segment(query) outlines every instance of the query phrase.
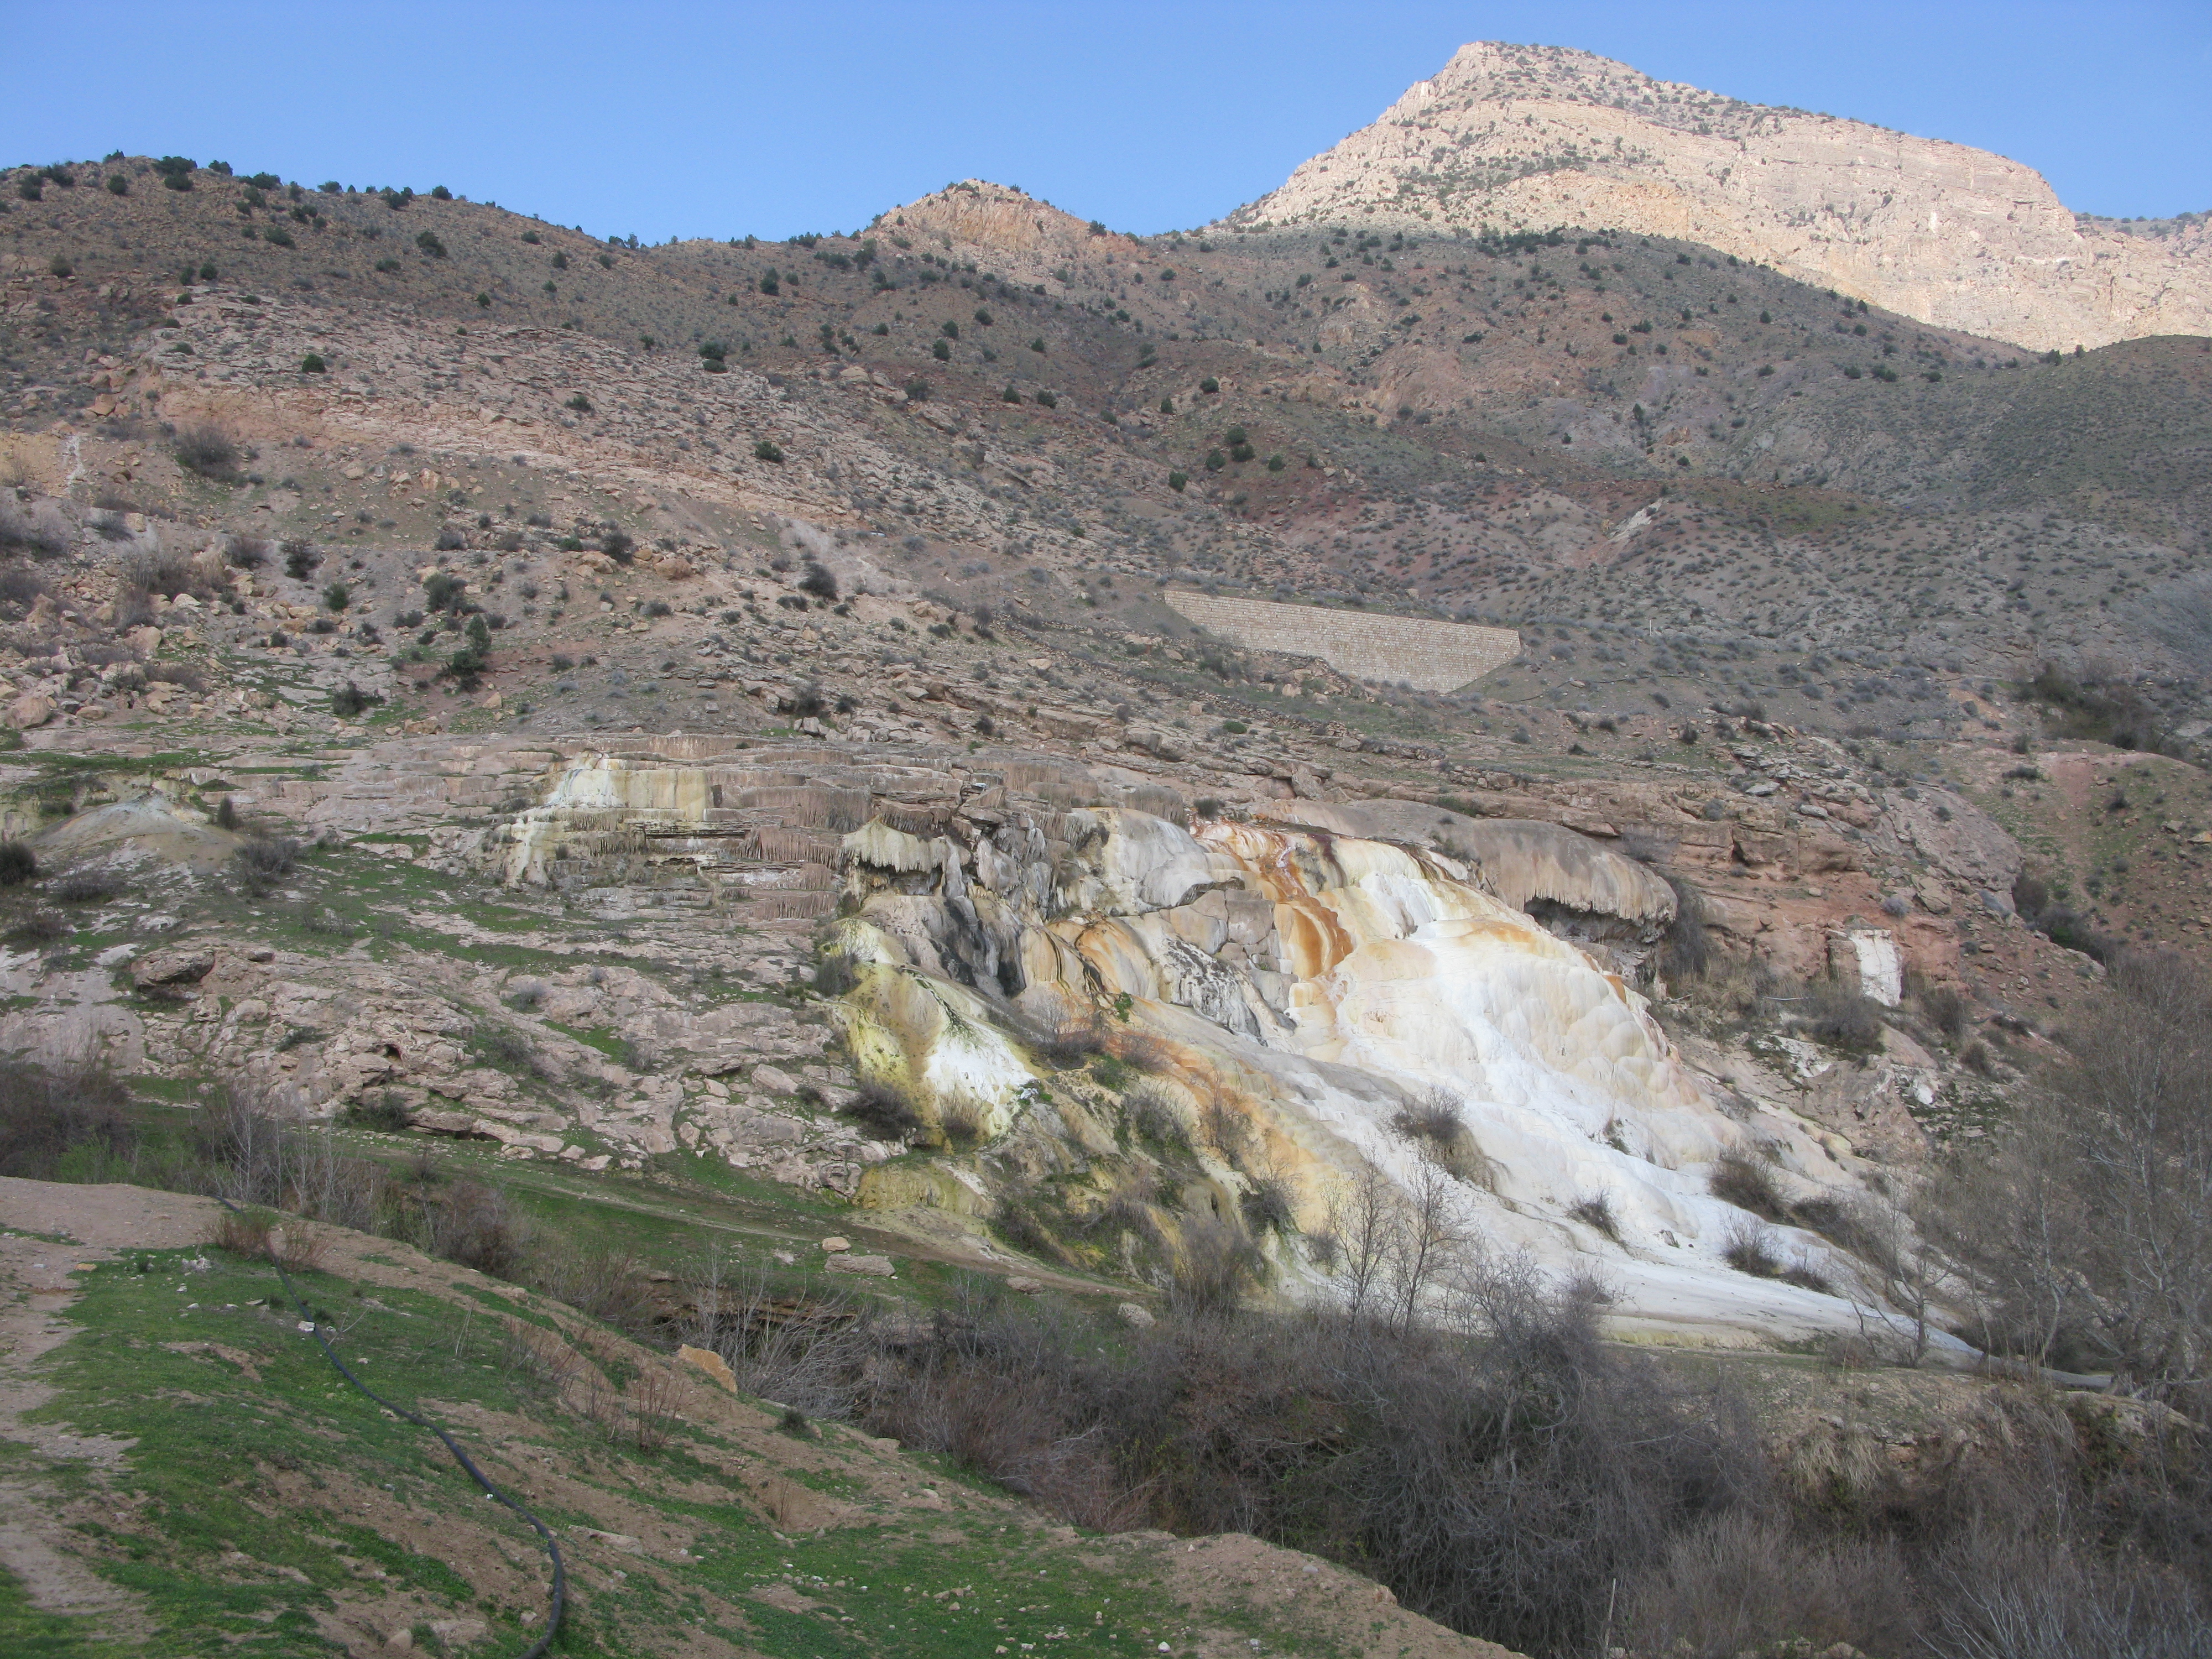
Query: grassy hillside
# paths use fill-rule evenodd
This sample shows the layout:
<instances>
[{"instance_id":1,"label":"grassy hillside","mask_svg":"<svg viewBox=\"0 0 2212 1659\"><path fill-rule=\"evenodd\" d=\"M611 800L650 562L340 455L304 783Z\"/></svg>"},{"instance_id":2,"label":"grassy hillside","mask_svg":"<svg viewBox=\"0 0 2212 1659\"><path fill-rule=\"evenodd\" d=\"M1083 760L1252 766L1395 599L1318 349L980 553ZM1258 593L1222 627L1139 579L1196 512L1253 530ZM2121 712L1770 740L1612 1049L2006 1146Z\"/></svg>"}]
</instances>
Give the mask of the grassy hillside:
<instances>
[{"instance_id":1,"label":"grassy hillside","mask_svg":"<svg viewBox=\"0 0 2212 1659\"><path fill-rule=\"evenodd\" d=\"M597 1655L937 1655L974 1650L1117 1652L1475 1655L1492 1650L1412 1618L1351 1574L1249 1542L1169 1548L1162 1535L1083 1536L933 1458L750 1399L562 1304L382 1239L320 1226L287 1236L313 1316L372 1387L447 1424L493 1479L551 1525L568 1559L571 1601L555 1652ZM516 1652L543 1630L548 1564L530 1529L483 1497L430 1437L348 1389L306 1334L265 1261L174 1239L214 1224L210 1202L128 1188L58 1188L0 1182L0 1255L16 1295L33 1297L63 1339L34 1363L19 1351L8 1359L7 1486L36 1516L30 1580L0 1576L0 1650L44 1656ZM68 1218L83 1194L100 1237L165 1237L162 1248L68 1248L19 1224Z\"/></svg>"}]
</instances>

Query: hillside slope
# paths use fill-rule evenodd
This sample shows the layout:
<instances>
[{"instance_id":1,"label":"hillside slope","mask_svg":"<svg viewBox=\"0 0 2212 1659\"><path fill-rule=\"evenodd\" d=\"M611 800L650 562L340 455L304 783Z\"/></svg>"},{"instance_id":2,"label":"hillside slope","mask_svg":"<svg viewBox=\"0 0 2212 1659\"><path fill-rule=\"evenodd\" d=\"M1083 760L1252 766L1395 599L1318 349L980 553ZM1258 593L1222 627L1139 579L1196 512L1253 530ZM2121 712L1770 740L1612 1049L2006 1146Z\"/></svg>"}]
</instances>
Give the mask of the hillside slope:
<instances>
[{"instance_id":1,"label":"hillside slope","mask_svg":"<svg viewBox=\"0 0 2212 1659\"><path fill-rule=\"evenodd\" d=\"M1072 1651L1393 1656L1391 1659L1511 1659L1505 1650L1404 1612L1388 1591L1329 1563L1234 1535L1180 1541L1158 1532L1085 1536L951 1470L842 1424L779 1427L781 1407L755 1401L558 1304L381 1238L317 1226L316 1265L297 1280L338 1349L380 1392L443 1421L497 1483L550 1522L568 1560L569 1599L560 1651L627 1656L915 1656L1057 1643ZM123 1186L76 1187L0 1178L0 1423L9 1518L0 1528L0 1644L11 1653L76 1656L514 1652L544 1629L549 1565L526 1526L485 1501L430 1437L351 1391L319 1352L266 1261L204 1247L218 1212L210 1200Z\"/></svg>"}]
</instances>

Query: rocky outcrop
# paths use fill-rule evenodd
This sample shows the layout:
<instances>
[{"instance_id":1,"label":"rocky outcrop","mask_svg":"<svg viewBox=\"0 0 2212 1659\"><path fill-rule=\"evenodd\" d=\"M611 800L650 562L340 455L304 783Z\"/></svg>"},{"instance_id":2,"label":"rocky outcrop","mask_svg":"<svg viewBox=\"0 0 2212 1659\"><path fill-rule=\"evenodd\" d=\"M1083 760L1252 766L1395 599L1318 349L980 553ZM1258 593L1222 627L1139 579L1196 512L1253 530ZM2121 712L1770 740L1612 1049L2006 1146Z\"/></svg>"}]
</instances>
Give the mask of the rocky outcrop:
<instances>
[{"instance_id":1,"label":"rocky outcrop","mask_svg":"<svg viewBox=\"0 0 2212 1659\"><path fill-rule=\"evenodd\" d=\"M1462 689L1520 654L1521 642L1517 631L1384 614L1275 603L1174 589L1165 594L1167 604L1196 624L1238 646L1292 655L1317 657L1346 675L1390 683L1402 682L1421 691L1451 691Z\"/></svg>"},{"instance_id":2,"label":"rocky outcrop","mask_svg":"<svg viewBox=\"0 0 2212 1659\"><path fill-rule=\"evenodd\" d=\"M1710 1194L1707 1176L1723 1157L1759 1155L1799 1194L1850 1194L1858 1166L1848 1142L1783 1104L1737 1094L1719 1108L1623 979L1480 884L1483 869L1627 921L1670 916L1672 892L1638 866L1553 825L1500 825L1486 861L1316 829L1206 822L1189 830L1145 812L1106 809L1001 814L988 825L957 817L928 842L874 823L844 837L848 915L831 932L854 983L840 1014L856 1072L900 1101L946 1145L983 1144L978 1176L1005 1195L1025 1137L1042 1135L1093 1177L1129 1139L1113 1101L1068 1083L1052 1056L1068 1044L1118 1054L1148 1073L1146 1111L1180 1118L1209 1186L1234 1208L1264 1182L1285 1191L1306 1237L1326 1232L1332 1202L1371 1167L1411 1194L1439 1156L1454 1172L1447 1203L1467 1235L1566 1267L1600 1249L1626 1328L1717 1334L1844 1329L1851 1315L1835 1296L1735 1273L1724 1253L1746 1217ZM1464 1136L1441 1152L1404 1125L1439 1102L1462 1118ZM1852 1264L1813 1234L1787 1239L1832 1285L1852 1282ZM1291 1283L1316 1284L1319 1272L1295 1241L1277 1247ZM885 1172L877 1196L915 1202L919 1190ZM1617 1237L1600 1243L1577 1213L1613 1217Z\"/></svg>"},{"instance_id":3,"label":"rocky outcrop","mask_svg":"<svg viewBox=\"0 0 2212 1659\"><path fill-rule=\"evenodd\" d=\"M2043 350L2149 336L2212 331L2212 258L2202 239L2139 237L2113 222L2079 220L2033 169L1990 153L1806 112L1757 106L1650 76L1592 54L1559 48L1480 43L1462 47L1438 76L1418 83L1372 125L1299 166L1283 186L1231 216L1231 225L1329 223L1437 232L1579 227L1691 240L1929 323Z\"/></svg>"},{"instance_id":4,"label":"rocky outcrop","mask_svg":"<svg viewBox=\"0 0 2212 1659\"><path fill-rule=\"evenodd\" d=\"M1017 189L971 178L882 214L873 227L911 237L917 233L951 238L951 241L1003 253L1063 254L1079 250L1095 240L1085 222Z\"/></svg>"}]
</instances>

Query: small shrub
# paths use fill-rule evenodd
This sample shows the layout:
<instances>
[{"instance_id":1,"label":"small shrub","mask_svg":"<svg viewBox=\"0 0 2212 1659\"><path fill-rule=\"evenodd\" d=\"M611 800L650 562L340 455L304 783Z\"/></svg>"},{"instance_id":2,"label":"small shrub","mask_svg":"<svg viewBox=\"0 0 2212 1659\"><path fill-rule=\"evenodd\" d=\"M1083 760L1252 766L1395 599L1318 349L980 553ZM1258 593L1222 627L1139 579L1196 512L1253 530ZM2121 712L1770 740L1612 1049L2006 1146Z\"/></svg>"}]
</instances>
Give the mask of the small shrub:
<instances>
[{"instance_id":1,"label":"small shrub","mask_svg":"<svg viewBox=\"0 0 2212 1659\"><path fill-rule=\"evenodd\" d=\"M1723 1256L1731 1267L1747 1274L1766 1279L1780 1278L1784 1266L1774 1248L1774 1234L1760 1223L1740 1220L1732 1226L1723 1246Z\"/></svg>"},{"instance_id":2,"label":"small shrub","mask_svg":"<svg viewBox=\"0 0 2212 1659\"><path fill-rule=\"evenodd\" d=\"M903 1143L910 1140L923 1130L924 1123L903 1089L883 1079L869 1079L861 1080L851 1102L844 1108L844 1115L857 1122L876 1139Z\"/></svg>"},{"instance_id":3,"label":"small shrub","mask_svg":"<svg viewBox=\"0 0 2212 1659\"><path fill-rule=\"evenodd\" d=\"M825 603L834 603L839 597L839 587L835 575L818 563L810 562L805 573L797 585L801 591L817 597Z\"/></svg>"},{"instance_id":4,"label":"small shrub","mask_svg":"<svg viewBox=\"0 0 2212 1659\"><path fill-rule=\"evenodd\" d=\"M27 844L19 840L10 838L0 841L0 887L21 885L36 878L39 873L39 866L35 853Z\"/></svg>"},{"instance_id":5,"label":"small shrub","mask_svg":"<svg viewBox=\"0 0 2212 1659\"><path fill-rule=\"evenodd\" d=\"M305 580L321 562L321 555L304 542L289 541L283 544L286 574L294 580Z\"/></svg>"},{"instance_id":6,"label":"small shrub","mask_svg":"<svg viewBox=\"0 0 2212 1659\"><path fill-rule=\"evenodd\" d=\"M1769 1165L1738 1153L1729 1153L1717 1161L1708 1178L1708 1189L1714 1197L1771 1221L1780 1221L1788 1211Z\"/></svg>"},{"instance_id":7,"label":"small shrub","mask_svg":"<svg viewBox=\"0 0 2212 1659\"><path fill-rule=\"evenodd\" d=\"M426 1206L426 1246L429 1253L494 1277L512 1278L520 1270L526 1255L527 1239L510 1213L503 1194L475 1181L458 1181ZM559 1295L570 1287L564 1283L555 1293Z\"/></svg>"},{"instance_id":8,"label":"small shrub","mask_svg":"<svg viewBox=\"0 0 2212 1659\"><path fill-rule=\"evenodd\" d=\"M975 1106L963 1102L945 1106L939 1114L939 1131L946 1146L954 1150L965 1151L980 1144L984 1138L984 1121Z\"/></svg>"},{"instance_id":9,"label":"small shrub","mask_svg":"<svg viewBox=\"0 0 2212 1659\"><path fill-rule=\"evenodd\" d=\"M52 890L54 897L64 902L76 903L103 902L118 896L126 888L127 883L120 872L110 869L75 872L56 883Z\"/></svg>"},{"instance_id":10,"label":"small shrub","mask_svg":"<svg viewBox=\"0 0 2212 1659\"><path fill-rule=\"evenodd\" d=\"M347 1109L344 1115L347 1121L357 1127L387 1133L402 1133L412 1127L412 1112L403 1097L394 1091L384 1091L373 1098L366 1098L354 1102Z\"/></svg>"},{"instance_id":11,"label":"small shrub","mask_svg":"<svg viewBox=\"0 0 2212 1659\"><path fill-rule=\"evenodd\" d=\"M473 1044L488 1062L502 1069L535 1073L540 1066L534 1048L524 1036L508 1026L480 1022L473 1032Z\"/></svg>"},{"instance_id":12,"label":"small shrub","mask_svg":"<svg viewBox=\"0 0 2212 1659\"><path fill-rule=\"evenodd\" d=\"M0 496L0 550L22 550L40 558L60 556L70 550L70 538L65 523L48 508L35 514L19 511L13 501ZM11 593L8 596L27 605L35 599L36 592L25 597ZM36 591L45 591L41 584Z\"/></svg>"},{"instance_id":13,"label":"small shrub","mask_svg":"<svg viewBox=\"0 0 2212 1659\"><path fill-rule=\"evenodd\" d=\"M213 1247L240 1257L261 1258L268 1255L274 1219L264 1212L225 1210L213 1221L208 1241Z\"/></svg>"},{"instance_id":14,"label":"small shrub","mask_svg":"<svg viewBox=\"0 0 2212 1659\"><path fill-rule=\"evenodd\" d=\"M331 705L334 714L342 719L352 719L371 708L383 704L386 701L382 694L363 690L349 679L343 687L334 689L331 694Z\"/></svg>"},{"instance_id":15,"label":"small shrub","mask_svg":"<svg viewBox=\"0 0 2212 1659\"><path fill-rule=\"evenodd\" d=\"M1845 1054L1869 1054L1881 1048L1884 1027L1880 1004L1831 980L1810 988L1799 1013L1809 1035L1817 1042Z\"/></svg>"},{"instance_id":16,"label":"small shrub","mask_svg":"<svg viewBox=\"0 0 2212 1659\"><path fill-rule=\"evenodd\" d=\"M230 482L235 479L241 451L238 443L219 427L204 422L180 429L175 438L171 453L183 469L214 482Z\"/></svg>"},{"instance_id":17,"label":"small shrub","mask_svg":"<svg viewBox=\"0 0 2212 1659\"><path fill-rule=\"evenodd\" d=\"M1057 1070L1070 1070L1085 1065L1106 1050L1106 1034L1098 1022L1095 1018L1066 1020L1038 1034L1032 1045L1039 1057Z\"/></svg>"},{"instance_id":18,"label":"small shrub","mask_svg":"<svg viewBox=\"0 0 2212 1659\"><path fill-rule=\"evenodd\" d=\"M1968 1026L1969 1009L1966 998L1954 987L1936 987L1924 992L1920 998L1921 1006L1931 1024L1948 1038L1955 1042L1964 1035Z\"/></svg>"},{"instance_id":19,"label":"small shrub","mask_svg":"<svg viewBox=\"0 0 2212 1659\"><path fill-rule=\"evenodd\" d=\"M227 539L224 556L227 562L235 568L249 570L258 569L266 563L269 551L268 544L261 539L240 534L233 534Z\"/></svg>"},{"instance_id":20,"label":"small shrub","mask_svg":"<svg viewBox=\"0 0 2212 1659\"><path fill-rule=\"evenodd\" d=\"M1567 1213L1571 1218L1589 1226L1615 1243L1621 1242L1619 1220L1613 1208L1610 1193L1601 1191L1580 1197L1568 1206Z\"/></svg>"},{"instance_id":21,"label":"small shrub","mask_svg":"<svg viewBox=\"0 0 2212 1659\"><path fill-rule=\"evenodd\" d=\"M1270 1176L1255 1176L1249 1188L1240 1195L1239 1204L1248 1228L1255 1234L1271 1231L1285 1234L1295 1231L1295 1214L1289 1185L1280 1178Z\"/></svg>"},{"instance_id":22,"label":"small shrub","mask_svg":"<svg viewBox=\"0 0 2212 1659\"><path fill-rule=\"evenodd\" d=\"M292 873L297 864L300 844L290 837L254 836L239 848L234 856L249 891L261 892Z\"/></svg>"},{"instance_id":23,"label":"small shrub","mask_svg":"<svg viewBox=\"0 0 2212 1659\"><path fill-rule=\"evenodd\" d=\"M42 908L34 910L21 919L14 931L15 937L35 944L49 944L69 936L73 930L66 919L58 911Z\"/></svg>"},{"instance_id":24,"label":"small shrub","mask_svg":"<svg viewBox=\"0 0 2212 1659\"><path fill-rule=\"evenodd\" d=\"M332 612L343 612L351 602L349 590L344 583L334 581L326 586L322 596L324 605Z\"/></svg>"},{"instance_id":25,"label":"small shrub","mask_svg":"<svg viewBox=\"0 0 2212 1659\"><path fill-rule=\"evenodd\" d=\"M1833 1294L1833 1285L1828 1277L1805 1258L1802 1256L1783 1269L1778 1277L1784 1282L1801 1288L1824 1294Z\"/></svg>"},{"instance_id":26,"label":"small shrub","mask_svg":"<svg viewBox=\"0 0 2212 1659\"><path fill-rule=\"evenodd\" d=\"M781 465L785 459L784 453L774 441L764 438L756 442L752 453L755 459L767 463Z\"/></svg>"}]
</instances>

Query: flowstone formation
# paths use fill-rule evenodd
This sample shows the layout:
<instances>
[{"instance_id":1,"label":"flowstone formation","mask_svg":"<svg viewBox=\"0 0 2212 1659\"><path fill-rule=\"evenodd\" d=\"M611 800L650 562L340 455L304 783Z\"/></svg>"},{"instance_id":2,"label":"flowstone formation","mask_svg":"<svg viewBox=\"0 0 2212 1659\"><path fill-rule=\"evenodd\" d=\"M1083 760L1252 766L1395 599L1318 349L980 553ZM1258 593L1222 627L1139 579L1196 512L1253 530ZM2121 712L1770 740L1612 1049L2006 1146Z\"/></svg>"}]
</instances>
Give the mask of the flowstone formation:
<instances>
[{"instance_id":1,"label":"flowstone formation","mask_svg":"<svg viewBox=\"0 0 2212 1659\"><path fill-rule=\"evenodd\" d=\"M1249 1225L1294 1297L1322 1291L1346 1204L1379 1173L1403 1204L1435 1208L1449 1231L1486 1249L1526 1251L1554 1272L1599 1273L1623 1331L1790 1339L1853 1326L1852 1297L1875 1299L1858 1267L1814 1233L1787 1231L1769 1243L1804 1263L1800 1285L1746 1278L1728 1259L1756 1219L1711 1194L1712 1175L1725 1159L1759 1159L1798 1198L1858 1194L1863 1165L1815 1126L1785 1109L1733 1098L1725 1111L1663 1035L1632 982L1640 954L1673 917L1673 893L1644 868L1554 825L1508 825L1467 858L1300 824L1290 805L1277 822L1176 821L1121 807L972 815L927 839L875 820L844 837L848 904L829 946L852 984L841 1009L847 1044L863 1083L940 1152L871 1169L862 1202L975 1208L1047 1185L1070 1237L1119 1231L1131 1267L1145 1237L1181 1251L1223 1224ZM1561 932L1612 937L1613 968L1499 895L1543 897Z\"/></svg>"}]
</instances>

